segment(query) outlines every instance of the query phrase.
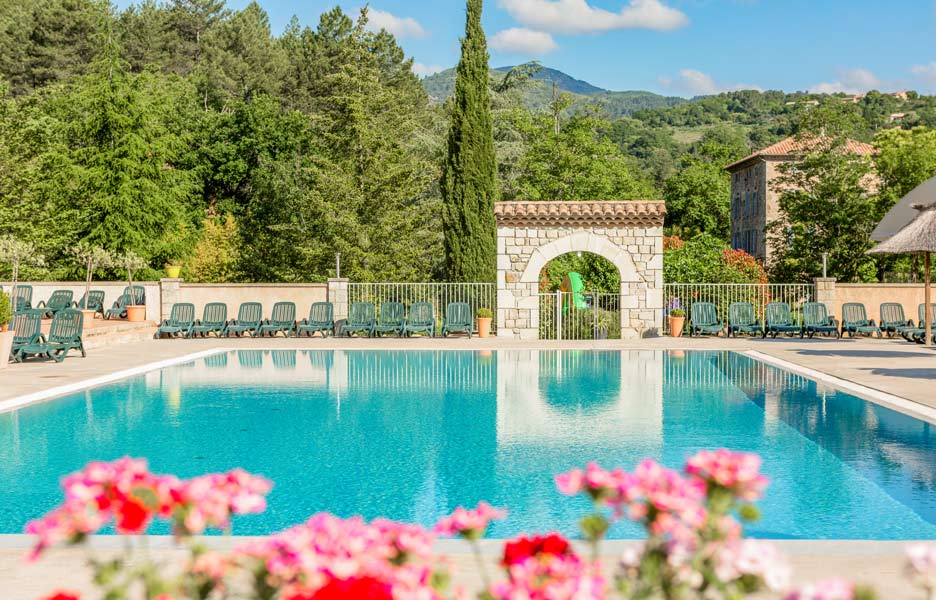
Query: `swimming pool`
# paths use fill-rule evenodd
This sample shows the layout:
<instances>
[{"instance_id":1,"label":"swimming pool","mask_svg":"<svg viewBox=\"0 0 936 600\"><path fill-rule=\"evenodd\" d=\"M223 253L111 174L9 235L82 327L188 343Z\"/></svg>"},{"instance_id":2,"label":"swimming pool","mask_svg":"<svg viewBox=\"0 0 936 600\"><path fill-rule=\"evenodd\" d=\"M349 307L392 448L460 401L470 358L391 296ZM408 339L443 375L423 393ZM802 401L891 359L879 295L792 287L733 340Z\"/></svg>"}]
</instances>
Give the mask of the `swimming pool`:
<instances>
[{"instance_id":1,"label":"swimming pool","mask_svg":"<svg viewBox=\"0 0 936 600\"><path fill-rule=\"evenodd\" d=\"M675 468L698 449L723 447L760 453L772 484L760 505L764 518L748 530L753 536L774 538L881 539L936 539L936 432L931 425L733 352L501 350L496 352L247 350L226 352L4 414L0 418L0 533L21 533L23 525L59 502L58 478L94 459L108 460L127 455L149 458L153 471L188 476L240 466L275 481L267 513L237 520L235 534L266 534L296 523L317 511L378 516L429 524L458 505L473 505L482 499L510 510L508 519L492 526L492 538L557 527L572 535L584 501L559 496L552 483L553 474L590 461L631 468L643 457L653 457ZM612 538L637 537L639 529L624 523L612 530Z\"/></svg>"}]
</instances>

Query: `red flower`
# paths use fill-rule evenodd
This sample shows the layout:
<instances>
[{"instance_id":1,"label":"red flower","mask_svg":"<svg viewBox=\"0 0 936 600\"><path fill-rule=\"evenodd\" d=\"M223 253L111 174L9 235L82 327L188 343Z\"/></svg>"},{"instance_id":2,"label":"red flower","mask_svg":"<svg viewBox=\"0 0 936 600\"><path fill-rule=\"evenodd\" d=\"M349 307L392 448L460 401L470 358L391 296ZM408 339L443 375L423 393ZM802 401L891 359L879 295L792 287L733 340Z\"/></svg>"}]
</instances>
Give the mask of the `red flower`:
<instances>
[{"instance_id":1,"label":"red flower","mask_svg":"<svg viewBox=\"0 0 936 600\"><path fill-rule=\"evenodd\" d=\"M330 579L326 585L314 592L296 592L284 598L284 600L393 600L391 586L373 577L359 577L348 579Z\"/></svg>"},{"instance_id":2,"label":"red flower","mask_svg":"<svg viewBox=\"0 0 936 600\"><path fill-rule=\"evenodd\" d=\"M50 595L45 597L39 600L81 600L80 594L70 591L58 590Z\"/></svg>"},{"instance_id":3,"label":"red flower","mask_svg":"<svg viewBox=\"0 0 936 600\"><path fill-rule=\"evenodd\" d=\"M557 533L552 533L546 536L520 537L506 544L502 563L503 567L516 564L530 557L546 555L561 556L569 553L570 549L569 542Z\"/></svg>"},{"instance_id":4,"label":"red flower","mask_svg":"<svg viewBox=\"0 0 936 600\"><path fill-rule=\"evenodd\" d=\"M116 528L119 533L139 533L145 528L150 516L150 513L146 506L136 499L131 497L127 499L119 505L117 516Z\"/></svg>"}]
</instances>

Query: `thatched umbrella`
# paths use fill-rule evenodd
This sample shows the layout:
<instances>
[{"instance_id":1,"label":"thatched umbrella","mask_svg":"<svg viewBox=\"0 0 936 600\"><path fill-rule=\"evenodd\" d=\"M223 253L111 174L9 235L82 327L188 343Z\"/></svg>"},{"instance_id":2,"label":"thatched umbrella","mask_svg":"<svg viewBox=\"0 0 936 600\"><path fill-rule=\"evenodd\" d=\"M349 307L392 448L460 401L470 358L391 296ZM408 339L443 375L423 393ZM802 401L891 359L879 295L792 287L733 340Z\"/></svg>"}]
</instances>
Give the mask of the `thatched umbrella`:
<instances>
[{"instance_id":1,"label":"thatched umbrella","mask_svg":"<svg viewBox=\"0 0 936 600\"><path fill-rule=\"evenodd\" d=\"M932 342L931 278L930 273L931 266L930 253L936 251L936 201L928 204L913 204L912 208L918 211L914 219L886 240L871 249L868 253L886 253L893 254L916 253L923 253L924 259L924 317L925 343L928 347Z\"/></svg>"}]
</instances>

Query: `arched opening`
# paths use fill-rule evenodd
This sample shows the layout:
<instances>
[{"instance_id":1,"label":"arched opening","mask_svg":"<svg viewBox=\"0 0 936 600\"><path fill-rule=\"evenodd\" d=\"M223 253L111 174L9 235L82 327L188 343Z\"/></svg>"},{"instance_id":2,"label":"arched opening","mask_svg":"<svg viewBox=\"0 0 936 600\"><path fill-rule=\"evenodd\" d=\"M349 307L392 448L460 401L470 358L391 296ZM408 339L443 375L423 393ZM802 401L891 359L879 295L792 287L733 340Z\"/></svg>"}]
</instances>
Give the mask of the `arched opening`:
<instances>
[{"instance_id":1,"label":"arched opening","mask_svg":"<svg viewBox=\"0 0 936 600\"><path fill-rule=\"evenodd\" d=\"M574 251L559 255L546 262L539 272L539 327L541 339L589 340L598 339L619 339L621 335L621 273L617 266L600 254L584 251Z\"/></svg>"}]
</instances>

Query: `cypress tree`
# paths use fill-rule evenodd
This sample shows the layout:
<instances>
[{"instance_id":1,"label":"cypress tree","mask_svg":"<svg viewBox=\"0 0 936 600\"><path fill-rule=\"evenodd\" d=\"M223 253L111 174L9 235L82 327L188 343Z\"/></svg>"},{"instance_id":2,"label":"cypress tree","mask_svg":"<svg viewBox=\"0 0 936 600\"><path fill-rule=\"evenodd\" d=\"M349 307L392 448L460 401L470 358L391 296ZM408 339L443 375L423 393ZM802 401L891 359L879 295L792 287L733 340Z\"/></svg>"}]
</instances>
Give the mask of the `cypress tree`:
<instances>
[{"instance_id":1,"label":"cypress tree","mask_svg":"<svg viewBox=\"0 0 936 600\"><path fill-rule=\"evenodd\" d=\"M485 35L481 25L482 0L467 0L466 34L461 43L461 55L457 71L446 157L442 171L441 188L444 201L443 218L446 261L449 280L463 282L493 282L495 278L496 228L493 207L497 194L496 180L497 174L489 89L489 60Z\"/></svg>"}]
</instances>

